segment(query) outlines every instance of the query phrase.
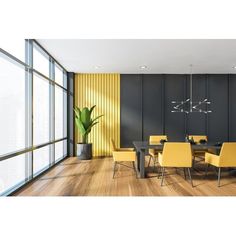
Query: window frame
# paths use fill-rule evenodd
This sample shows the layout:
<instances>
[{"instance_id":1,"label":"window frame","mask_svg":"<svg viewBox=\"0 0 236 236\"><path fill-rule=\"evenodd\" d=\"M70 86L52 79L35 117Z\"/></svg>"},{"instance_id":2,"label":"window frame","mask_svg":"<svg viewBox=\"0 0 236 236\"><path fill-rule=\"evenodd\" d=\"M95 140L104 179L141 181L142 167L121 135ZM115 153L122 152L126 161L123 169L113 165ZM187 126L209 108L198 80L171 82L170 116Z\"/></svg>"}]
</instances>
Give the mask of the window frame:
<instances>
[{"instance_id":1,"label":"window frame","mask_svg":"<svg viewBox=\"0 0 236 236\"><path fill-rule=\"evenodd\" d=\"M20 150L5 154L0 156L0 162L20 155L22 154L26 154L25 163L25 181L22 182L16 185L4 192L0 194L0 196L5 196L9 195L18 190L37 177L41 175L50 169L56 164L68 157L69 152L68 147L69 143L68 126L69 119L68 118L69 111L68 113L69 105L68 107L69 85L69 79L67 75L68 73L64 67L41 46L36 40L32 39L25 39L25 60L24 62L15 57L0 47L0 53L17 63L25 67L25 82L25 94L26 112L25 116L26 128L26 141L25 148ZM49 124L49 130L50 136L49 142L36 145L33 145L33 129L34 125L33 114L33 105L34 93L33 88L34 78L33 74L35 74L49 81L49 115L50 119ZM65 99L63 99L65 105L65 111L63 107L63 113L66 117L66 123L63 122L63 129L66 130L66 134L62 138L55 140L55 88L56 86L63 90L63 94L66 93ZM41 148L45 147L49 145L49 166L41 171L35 176L33 172L34 168L33 164L34 162L34 151ZM49 75L48 77L39 71L33 68L33 47L41 48L40 49L49 59ZM55 144L62 141L65 142L66 140L67 146L67 150L65 155L63 152L63 157L61 157L55 161ZM63 71L63 87L55 81L55 67L56 65L60 67ZM64 85L66 80L66 86Z\"/></svg>"}]
</instances>

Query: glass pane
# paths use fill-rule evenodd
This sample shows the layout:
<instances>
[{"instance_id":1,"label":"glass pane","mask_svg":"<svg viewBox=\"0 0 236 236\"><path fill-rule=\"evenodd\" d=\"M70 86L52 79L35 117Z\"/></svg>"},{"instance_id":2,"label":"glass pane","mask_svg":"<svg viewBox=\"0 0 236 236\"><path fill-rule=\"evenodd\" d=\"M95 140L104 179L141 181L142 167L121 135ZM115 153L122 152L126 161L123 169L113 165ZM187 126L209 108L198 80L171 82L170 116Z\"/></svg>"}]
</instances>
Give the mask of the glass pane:
<instances>
[{"instance_id":1,"label":"glass pane","mask_svg":"<svg viewBox=\"0 0 236 236\"><path fill-rule=\"evenodd\" d=\"M63 85L63 71L56 63L55 66L55 82L61 85L62 87Z\"/></svg>"},{"instance_id":2,"label":"glass pane","mask_svg":"<svg viewBox=\"0 0 236 236\"><path fill-rule=\"evenodd\" d=\"M63 107L63 133L64 137L67 137L67 92L63 91L64 106Z\"/></svg>"},{"instance_id":3,"label":"glass pane","mask_svg":"<svg viewBox=\"0 0 236 236\"><path fill-rule=\"evenodd\" d=\"M0 155L19 150L25 148L25 85L25 79L26 73L24 68L14 63L7 58L7 57L0 53L0 110Z\"/></svg>"},{"instance_id":4,"label":"glass pane","mask_svg":"<svg viewBox=\"0 0 236 236\"><path fill-rule=\"evenodd\" d=\"M55 161L56 161L62 158L67 156L67 140L65 140L55 143Z\"/></svg>"},{"instance_id":5,"label":"glass pane","mask_svg":"<svg viewBox=\"0 0 236 236\"><path fill-rule=\"evenodd\" d=\"M19 39L9 38L5 39L1 37L0 38L0 48L1 48L9 53L20 60L24 62L25 62L25 39Z\"/></svg>"},{"instance_id":6,"label":"glass pane","mask_svg":"<svg viewBox=\"0 0 236 236\"><path fill-rule=\"evenodd\" d=\"M36 145L44 143L49 142L49 83L47 80L35 75L34 74L33 87L33 97L34 95L33 104L33 144Z\"/></svg>"},{"instance_id":7,"label":"glass pane","mask_svg":"<svg viewBox=\"0 0 236 236\"><path fill-rule=\"evenodd\" d=\"M63 152L65 158L67 155L67 140L64 140L63 143Z\"/></svg>"},{"instance_id":8,"label":"glass pane","mask_svg":"<svg viewBox=\"0 0 236 236\"><path fill-rule=\"evenodd\" d=\"M63 158L63 153L64 155L63 148L63 141L62 141L55 143L55 161L59 160L59 159Z\"/></svg>"},{"instance_id":9,"label":"glass pane","mask_svg":"<svg viewBox=\"0 0 236 236\"><path fill-rule=\"evenodd\" d=\"M67 88L67 74L64 70L63 84L63 87L66 88Z\"/></svg>"},{"instance_id":10,"label":"glass pane","mask_svg":"<svg viewBox=\"0 0 236 236\"><path fill-rule=\"evenodd\" d=\"M66 137L66 93L64 90L57 86L55 86L55 139L59 139L65 137Z\"/></svg>"},{"instance_id":11,"label":"glass pane","mask_svg":"<svg viewBox=\"0 0 236 236\"><path fill-rule=\"evenodd\" d=\"M34 69L38 71L48 77L49 77L49 58L38 46L34 44L33 53L33 65Z\"/></svg>"},{"instance_id":12,"label":"glass pane","mask_svg":"<svg viewBox=\"0 0 236 236\"><path fill-rule=\"evenodd\" d=\"M14 187L23 181L25 181L25 154L24 154L2 161L0 161L0 195L12 188Z\"/></svg>"},{"instance_id":13,"label":"glass pane","mask_svg":"<svg viewBox=\"0 0 236 236\"><path fill-rule=\"evenodd\" d=\"M49 146L45 146L45 147L38 149L33 152L33 171L34 175L36 175L44 169L49 166L50 161L49 154Z\"/></svg>"}]
</instances>

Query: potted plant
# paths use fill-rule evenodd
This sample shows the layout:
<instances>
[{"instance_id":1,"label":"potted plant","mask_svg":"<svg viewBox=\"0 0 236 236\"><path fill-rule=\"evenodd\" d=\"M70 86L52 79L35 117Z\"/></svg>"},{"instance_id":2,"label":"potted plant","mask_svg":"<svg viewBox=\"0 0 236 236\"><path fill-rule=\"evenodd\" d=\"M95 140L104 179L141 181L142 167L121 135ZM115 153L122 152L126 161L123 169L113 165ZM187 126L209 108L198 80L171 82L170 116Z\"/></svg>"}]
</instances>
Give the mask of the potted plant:
<instances>
[{"instance_id":1,"label":"potted plant","mask_svg":"<svg viewBox=\"0 0 236 236\"><path fill-rule=\"evenodd\" d=\"M91 115L96 105L95 105L89 109L88 107L84 107L82 110L78 107L76 106L74 109L75 115L75 119L76 125L82 137L82 143L77 143L77 155L80 160L88 160L92 158L92 143L88 143L88 136L91 131L92 127L98 123L97 119L98 120L102 115L100 115L93 119Z\"/></svg>"}]
</instances>

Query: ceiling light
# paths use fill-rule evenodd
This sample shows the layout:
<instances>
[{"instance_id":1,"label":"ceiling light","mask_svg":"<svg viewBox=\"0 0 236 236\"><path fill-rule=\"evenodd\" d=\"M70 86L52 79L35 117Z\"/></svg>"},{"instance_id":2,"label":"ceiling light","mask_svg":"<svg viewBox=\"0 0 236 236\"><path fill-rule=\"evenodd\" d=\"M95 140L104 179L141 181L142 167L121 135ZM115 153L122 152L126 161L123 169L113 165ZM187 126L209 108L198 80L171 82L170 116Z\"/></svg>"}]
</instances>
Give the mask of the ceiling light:
<instances>
[{"instance_id":1,"label":"ceiling light","mask_svg":"<svg viewBox=\"0 0 236 236\"><path fill-rule=\"evenodd\" d=\"M143 66L140 66L141 71L142 70L147 69L147 66L145 65L141 65Z\"/></svg>"},{"instance_id":2,"label":"ceiling light","mask_svg":"<svg viewBox=\"0 0 236 236\"><path fill-rule=\"evenodd\" d=\"M236 66L231 67L234 69L236 69Z\"/></svg>"},{"instance_id":3,"label":"ceiling light","mask_svg":"<svg viewBox=\"0 0 236 236\"><path fill-rule=\"evenodd\" d=\"M99 65L93 67L96 69L100 69L101 67L102 66L97 66Z\"/></svg>"},{"instance_id":4,"label":"ceiling light","mask_svg":"<svg viewBox=\"0 0 236 236\"><path fill-rule=\"evenodd\" d=\"M171 112L184 112L187 114L194 112L202 112L206 114L209 113L213 112L212 111L208 109L208 105L212 103L206 98L200 101L195 102L193 99L193 91L192 84L193 86L192 79L193 75L192 73L192 69L193 65L191 63L190 68L190 93L189 91L190 96L189 98L183 101L173 101L170 103L174 104L173 109ZM201 107L205 105L205 107ZM235 68L236 70L236 67ZM206 109L203 109L204 108Z\"/></svg>"}]
</instances>

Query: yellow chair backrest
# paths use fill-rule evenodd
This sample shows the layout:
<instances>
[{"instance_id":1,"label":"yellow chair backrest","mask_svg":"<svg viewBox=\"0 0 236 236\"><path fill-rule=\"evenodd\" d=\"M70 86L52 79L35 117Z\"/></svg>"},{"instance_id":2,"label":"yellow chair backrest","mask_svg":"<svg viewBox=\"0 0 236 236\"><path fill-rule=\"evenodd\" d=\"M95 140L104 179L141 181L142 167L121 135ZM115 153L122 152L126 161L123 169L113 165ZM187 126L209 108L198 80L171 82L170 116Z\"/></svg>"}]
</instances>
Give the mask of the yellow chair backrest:
<instances>
[{"instance_id":1,"label":"yellow chair backrest","mask_svg":"<svg viewBox=\"0 0 236 236\"><path fill-rule=\"evenodd\" d=\"M192 165L192 152L190 143L178 142L166 142L164 145L163 152L162 157L163 155L162 161L162 165L168 167L191 167Z\"/></svg>"},{"instance_id":2,"label":"yellow chair backrest","mask_svg":"<svg viewBox=\"0 0 236 236\"><path fill-rule=\"evenodd\" d=\"M160 140L166 140L167 142L167 136L165 135L151 135L149 138L149 143L152 144L156 144L160 143Z\"/></svg>"},{"instance_id":3,"label":"yellow chair backrest","mask_svg":"<svg viewBox=\"0 0 236 236\"><path fill-rule=\"evenodd\" d=\"M189 139L192 139L192 137L195 143L199 143L201 139L202 140L206 140L207 142L207 136L205 135L188 135Z\"/></svg>"},{"instance_id":4,"label":"yellow chair backrest","mask_svg":"<svg viewBox=\"0 0 236 236\"><path fill-rule=\"evenodd\" d=\"M223 167L236 167L236 142L227 142L223 143L220 153L220 156L219 165Z\"/></svg>"},{"instance_id":5,"label":"yellow chair backrest","mask_svg":"<svg viewBox=\"0 0 236 236\"><path fill-rule=\"evenodd\" d=\"M112 152L117 150L115 143L113 139L110 139Z\"/></svg>"}]
</instances>

